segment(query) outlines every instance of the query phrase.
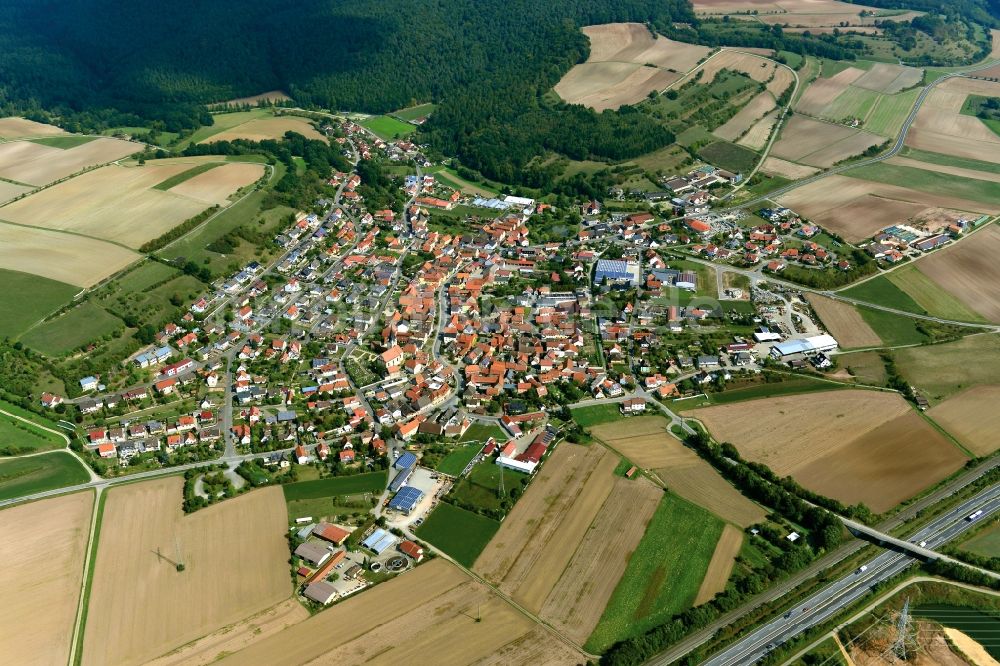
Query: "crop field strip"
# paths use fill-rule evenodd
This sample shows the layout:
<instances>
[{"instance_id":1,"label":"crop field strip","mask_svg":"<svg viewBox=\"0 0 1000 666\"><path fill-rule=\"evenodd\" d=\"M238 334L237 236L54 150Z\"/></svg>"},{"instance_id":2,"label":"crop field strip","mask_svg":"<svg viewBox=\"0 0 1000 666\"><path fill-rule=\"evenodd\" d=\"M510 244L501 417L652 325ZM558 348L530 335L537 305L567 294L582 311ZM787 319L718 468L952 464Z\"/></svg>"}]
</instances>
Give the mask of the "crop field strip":
<instances>
[{"instance_id":1,"label":"crop field strip","mask_svg":"<svg viewBox=\"0 0 1000 666\"><path fill-rule=\"evenodd\" d=\"M50 490L83 484L90 480L90 476L79 460L67 451L52 451L42 455L0 459L0 500L16 498Z\"/></svg>"},{"instance_id":2,"label":"crop field strip","mask_svg":"<svg viewBox=\"0 0 1000 666\"><path fill-rule=\"evenodd\" d=\"M846 349L864 347L875 347L882 344L881 340L852 305L814 294L808 294L806 298L830 334L836 338L842 348Z\"/></svg>"},{"instance_id":3,"label":"crop field strip","mask_svg":"<svg viewBox=\"0 0 1000 666\"><path fill-rule=\"evenodd\" d=\"M106 163L121 159L141 150L141 145L111 138L100 138L69 149L62 149L28 141L20 141L0 143L0 177L35 186L47 185L92 166Z\"/></svg>"},{"instance_id":4,"label":"crop field strip","mask_svg":"<svg viewBox=\"0 0 1000 666\"><path fill-rule=\"evenodd\" d=\"M885 277L912 298L926 312L935 316L951 320L977 322L985 322L984 317L964 304L921 270L924 263L939 256L936 254L931 257L923 258L915 264L891 271ZM945 269L952 268L951 256L944 259ZM937 267L931 264L932 272Z\"/></svg>"},{"instance_id":5,"label":"crop field strip","mask_svg":"<svg viewBox=\"0 0 1000 666\"><path fill-rule=\"evenodd\" d=\"M946 400L928 410L927 415L943 428L961 444L977 456L988 456L1000 448L1000 443L995 434L1000 431L1000 409L996 409L1000 402L1000 385L974 386Z\"/></svg>"},{"instance_id":6,"label":"crop field strip","mask_svg":"<svg viewBox=\"0 0 1000 666\"><path fill-rule=\"evenodd\" d=\"M734 565L743 543L743 532L730 524L724 526L722 534L717 544L703 581L694 602L696 606L711 600L718 593L724 590L728 581Z\"/></svg>"}]
</instances>

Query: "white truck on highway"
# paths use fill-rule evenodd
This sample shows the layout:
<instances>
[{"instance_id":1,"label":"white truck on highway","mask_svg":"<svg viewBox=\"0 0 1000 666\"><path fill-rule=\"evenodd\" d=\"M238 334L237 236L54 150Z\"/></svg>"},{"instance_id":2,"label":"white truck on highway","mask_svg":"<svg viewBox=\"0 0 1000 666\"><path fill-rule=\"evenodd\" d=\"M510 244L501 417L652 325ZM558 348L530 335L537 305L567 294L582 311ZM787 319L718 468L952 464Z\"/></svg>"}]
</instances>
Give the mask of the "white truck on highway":
<instances>
[{"instance_id":1,"label":"white truck on highway","mask_svg":"<svg viewBox=\"0 0 1000 666\"><path fill-rule=\"evenodd\" d=\"M984 510L980 509L967 516L966 520L970 522L975 521L983 515L983 511Z\"/></svg>"},{"instance_id":2,"label":"white truck on highway","mask_svg":"<svg viewBox=\"0 0 1000 666\"><path fill-rule=\"evenodd\" d=\"M856 574L860 575L862 573L866 571L867 571L868 567L867 565L862 565L856 570Z\"/></svg>"}]
</instances>

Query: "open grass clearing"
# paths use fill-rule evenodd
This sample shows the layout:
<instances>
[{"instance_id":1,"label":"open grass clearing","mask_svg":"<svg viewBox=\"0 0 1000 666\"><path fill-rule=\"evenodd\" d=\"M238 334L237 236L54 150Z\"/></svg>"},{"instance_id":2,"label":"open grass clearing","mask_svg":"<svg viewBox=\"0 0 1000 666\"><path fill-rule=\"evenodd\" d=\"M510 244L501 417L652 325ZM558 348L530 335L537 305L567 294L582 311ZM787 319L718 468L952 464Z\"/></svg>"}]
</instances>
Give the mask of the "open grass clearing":
<instances>
[{"instance_id":1,"label":"open grass clearing","mask_svg":"<svg viewBox=\"0 0 1000 666\"><path fill-rule=\"evenodd\" d=\"M576 408L572 409L573 419L582 427L587 428L598 425L622 420L624 417L621 413L619 404L614 403L605 403Z\"/></svg>"},{"instance_id":2,"label":"open grass clearing","mask_svg":"<svg viewBox=\"0 0 1000 666\"><path fill-rule=\"evenodd\" d=\"M717 440L734 444L746 459L768 465L779 476L790 475L806 488L848 504L863 503L879 514L948 476L966 462L966 456L911 409L898 394L855 390L829 392L771 398L729 405L709 407L685 413L702 421Z\"/></svg>"},{"instance_id":3,"label":"open grass clearing","mask_svg":"<svg viewBox=\"0 0 1000 666\"><path fill-rule=\"evenodd\" d=\"M74 135L64 136L54 136L29 139L31 141L40 145L66 150L85 144L98 138L94 136Z\"/></svg>"},{"instance_id":4,"label":"open grass clearing","mask_svg":"<svg viewBox=\"0 0 1000 666\"><path fill-rule=\"evenodd\" d=\"M452 476L458 476L479 452L483 449L483 444L477 442L459 447L450 452L441 460L437 466L437 470L445 474Z\"/></svg>"},{"instance_id":5,"label":"open grass clearing","mask_svg":"<svg viewBox=\"0 0 1000 666\"><path fill-rule=\"evenodd\" d=\"M281 486L286 501L322 498L363 493L374 493L379 494L385 489L387 481L386 472L380 471L347 476L331 477L285 484Z\"/></svg>"},{"instance_id":6,"label":"open grass clearing","mask_svg":"<svg viewBox=\"0 0 1000 666\"><path fill-rule=\"evenodd\" d=\"M820 319L842 348L848 349L862 347L871 347L880 345L882 341L875 332L863 319L855 307L849 304L814 294L807 294L806 298Z\"/></svg>"},{"instance_id":7,"label":"open grass clearing","mask_svg":"<svg viewBox=\"0 0 1000 666\"><path fill-rule=\"evenodd\" d=\"M920 344L928 341L929 337L921 327L919 320L901 315L859 305L858 309L863 319L876 333L882 339L886 346L895 346Z\"/></svg>"},{"instance_id":8,"label":"open grass clearing","mask_svg":"<svg viewBox=\"0 0 1000 666\"><path fill-rule=\"evenodd\" d=\"M361 125L384 140L391 140L405 137L416 131L416 127L410 123L404 122L391 116L385 115L381 116L377 116L361 121Z\"/></svg>"},{"instance_id":9,"label":"open grass clearing","mask_svg":"<svg viewBox=\"0 0 1000 666\"><path fill-rule=\"evenodd\" d=\"M1000 522L994 521L988 527L981 529L971 538L961 543L960 549L985 557L1000 557Z\"/></svg>"},{"instance_id":10,"label":"open grass clearing","mask_svg":"<svg viewBox=\"0 0 1000 666\"><path fill-rule=\"evenodd\" d=\"M7 459L0 459L0 500L12 499L50 490L82 484L90 480L89 474L76 457L66 451L55 451L44 455Z\"/></svg>"},{"instance_id":11,"label":"open grass clearing","mask_svg":"<svg viewBox=\"0 0 1000 666\"><path fill-rule=\"evenodd\" d=\"M860 283L842 292L843 296L916 314L927 314L926 310L916 303L911 296L904 291L885 275L881 275Z\"/></svg>"},{"instance_id":12,"label":"open grass clearing","mask_svg":"<svg viewBox=\"0 0 1000 666\"><path fill-rule=\"evenodd\" d=\"M404 121L416 121L421 118L425 118L432 114L437 105L430 103L425 103L396 111L390 114Z\"/></svg>"},{"instance_id":13,"label":"open grass clearing","mask_svg":"<svg viewBox=\"0 0 1000 666\"><path fill-rule=\"evenodd\" d=\"M118 160L141 150L140 144L105 137L83 143L72 148L64 149L27 141L19 141L0 144L0 177L23 183L40 186L49 184L92 166Z\"/></svg>"},{"instance_id":14,"label":"open grass clearing","mask_svg":"<svg viewBox=\"0 0 1000 666\"><path fill-rule=\"evenodd\" d=\"M838 355L838 363L845 368L861 383L876 386L883 386L887 377L884 362L879 353L875 351L866 351Z\"/></svg>"},{"instance_id":15,"label":"open grass clearing","mask_svg":"<svg viewBox=\"0 0 1000 666\"><path fill-rule=\"evenodd\" d=\"M506 438L505 432L498 426L492 423L486 424L487 423L474 422L466 431L458 441L460 442L468 442L473 441L484 442L491 437L499 441Z\"/></svg>"},{"instance_id":16,"label":"open grass clearing","mask_svg":"<svg viewBox=\"0 0 1000 666\"><path fill-rule=\"evenodd\" d=\"M864 126L865 130L887 137L894 137L898 135L902 127L920 92L919 87L914 89L894 95L882 95L866 120Z\"/></svg>"},{"instance_id":17,"label":"open grass clearing","mask_svg":"<svg viewBox=\"0 0 1000 666\"><path fill-rule=\"evenodd\" d=\"M20 339L25 345L50 357L60 356L123 329L125 324L119 319L88 300L53 319L33 328Z\"/></svg>"},{"instance_id":18,"label":"open grass clearing","mask_svg":"<svg viewBox=\"0 0 1000 666\"><path fill-rule=\"evenodd\" d=\"M971 171L996 174L1000 174L1000 162L993 162L959 157L912 148L907 146L898 154L906 158L937 165L967 169Z\"/></svg>"},{"instance_id":19,"label":"open grass clearing","mask_svg":"<svg viewBox=\"0 0 1000 666\"><path fill-rule=\"evenodd\" d=\"M945 400L928 411L928 415L965 447L977 456L988 456L1000 447L996 434L1000 429L1000 409L996 409L1000 402L1000 384L973 387Z\"/></svg>"},{"instance_id":20,"label":"open grass clearing","mask_svg":"<svg viewBox=\"0 0 1000 666\"><path fill-rule=\"evenodd\" d=\"M0 594L4 601L0 614L0 652L7 663L30 664L66 664L69 657L78 600L80 596L83 568L94 501L92 492L82 492L17 506L0 511L0 533L9 536L0 543L0 556L5 565L0 570Z\"/></svg>"},{"instance_id":21,"label":"open grass clearing","mask_svg":"<svg viewBox=\"0 0 1000 666\"><path fill-rule=\"evenodd\" d=\"M33 423L35 419L31 419L32 423L28 423L0 412L0 455L17 455L27 453L35 453L48 450L65 448L66 442L62 437L42 429ZM7 404L0 400L0 410L7 410Z\"/></svg>"},{"instance_id":22,"label":"open grass clearing","mask_svg":"<svg viewBox=\"0 0 1000 666\"><path fill-rule=\"evenodd\" d=\"M500 523L490 518L466 510L446 502L440 502L431 514L417 530L417 536L428 541L466 567L471 567L500 527Z\"/></svg>"},{"instance_id":23,"label":"open grass clearing","mask_svg":"<svg viewBox=\"0 0 1000 666\"><path fill-rule=\"evenodd\" d=\"M848 176L911 189L934 195L956 197L987 206L988 211L996 210L1000 196L1000 182L992 182L967 178L946 173L929 171L921 168L916 168L883 162L852 169L846 172Z\"/></svg>"},{"instance_id":24,"label":"open grass clearing","mask_svg":"<svg viewBox=\"0 0 1000 666\"><path fill-rule=\"evenodd\" d=\"M280 489L272 487L257 490L185 516L181 509L183 480L175 477L122 486L108 491L96 560L82 651L82 664L138 664L269 607L288 597L290 590L287 568L286 517ZM184 571L178 571L175 563L184 563Z\"/></svg>"},{"instance_id":25,"label":"open grass clearing","mask_svg":"<svg viewBox=\"0 0 1000 666\"><path fill-rule=\"evenodd\" d=\"M985 322L984 317L966 305L923 272L924 266L930 266L932 270L942 270L950 282L956 278L952 273L953 263L945 250L922 260L916 264L897 269L886 275L887 279L911 297L923 310L934 316L952 320L976 322ZM936 264L932 262L939 257L945 257L945 261ZM965 267L960 263L957 269L961 270ZM947 264L940 267L941 263Z\"/></svg>"},{"instance_id":26,"label":"open grass clearing","mask_svg":"<svg viewBox=\"0 0 1000 666\"><path fill-rule=\"evenodd\" d=\"M600 621L584 647L591 652L602 652L615 642L639 635L691 606L696 597L723 529L723 522L695 505L669 493L664 495L612 596Z\"/></svg>"},{"instance_id":27,"label":"open grass clearing","mask_svg":"<svg viewBox=\"0 0 1000 666\"><path fill-rule=\"evenodd\" d=\"M698 152L699 157L713 165L737 173L749 173L756 165L760 157L758 153L745 147L723 141L718 141L701 148Z\"/></svg>"},{"instance_id":28,"label":"open grass clearing","mask_svg":"<svg viewBox=\"0 0 1000 666\"><path fill-rule=\"evenodd\" d=\"M919 169L938 174L946 174L954 177L1000 183L1000 173L985 171L974 170L960 167L935 164L905 157L896 156L886 161L887 165Z\"/></svg>"},{"instance_id":29,"label":"open grass clearing","mask_svg":"<svg viewBox=\"0 0 1000 666\"><path fill-rule=\"evenodd\" d=\"M4 288L0 292L0 309L4 314L0 319L0 337L15 338L31 326L69 301L79 291L78 287L28 273L0 269L0 283Z\"/></svg>"}]
</instances>

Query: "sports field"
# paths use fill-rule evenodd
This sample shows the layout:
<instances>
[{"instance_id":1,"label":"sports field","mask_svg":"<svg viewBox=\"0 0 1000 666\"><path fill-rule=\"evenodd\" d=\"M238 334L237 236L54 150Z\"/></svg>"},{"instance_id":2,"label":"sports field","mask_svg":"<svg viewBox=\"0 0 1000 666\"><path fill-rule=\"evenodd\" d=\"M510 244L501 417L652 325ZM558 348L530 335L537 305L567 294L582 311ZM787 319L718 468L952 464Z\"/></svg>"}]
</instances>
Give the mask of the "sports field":
<instances>
[{"instance_id":1,"label":"sports field","mask_svg":"<svg viewBox=\"0 0 1000 666\"><path fill-rule=\"evenodd\" d=\"M4 602L0 607L0 653L7 664L64 664L68 661L78 600L80 595L84 561L94 501L92 492L81 492L13 507L0 511L0 533L9 536L0 542L0 556L4 564L0 569L0 597Z\"/></svg>"},{"instance_id":2,"label":"sports field","mask_svg":"<svg viewBox=\"0 0 1000 666\"><path fill-rule=\"evenodd\" d=\"M0 177L29 185L46 185L92 166L118 160L141 150L140 144L109 138L100 138L66 149L49 146L30 141L17 141L0 144Z\"/></svg>"},{"instance_id":3,"label":"sports field","mask_svg":"<svg viewBox=\"0 0 1000 666\"><path fill-rule=\"evenodd\" d=\"M0 500L15 498L49 490L82 484L90 481L90 475L76 457L66 451L54 451L43 455L8 459L0 459Z\"/></svg>"},{"instance_id":4,"label":"sports field","mask_svg":"<svg viewBox=\"0 0 1000 666\"><path fill-rule=\"evenodd\" d=\"M465 566L471 567L486 546L500 527L500 523L490 518L480 515L445 502L440 502L428 518L416 531L417 537L424 539L443 551Z\"/></svg>"},{"instance_id":5,"label":"sports field","mask_svg":"<svg viewBox=\"0 0 1000 666\"><path fill-rule=\"evenodd\" d=\"M255 643L216 662L221 666L264 664L272 666L297 666L308 663L325 663L342 665L415 663L460 664L576 664L585 661L584 656L571 649L447 561L438 559L430 562Z\"/></svg>"},{"instance_id":6,"label":"sports field","mask_svg":"<svg viewBox=\"0 0 1000 666\"><path fill-rule=\"evenodd\" d=\"M764 399L700 409L684 413L702 421L717 441L733 443L745 458L768 465L779 476L790 475L806 488L848 504L863 503L879 514L939 481L961 467L966 461L965 455L912 410L898 394L872 391L841 390Z\"/></svg>"},{"instance_id":7,"label":"sports field","mask_svg":"<svg viewBox=\"0 0 1000 666\"><path fill-rule=\"evenodd\" d=\"M273 487L256 490L186 516L181 511L182 478L174 477L122 486L108 491L93 576L81 664L139 664L288 598L291 591L287 566L286 517L281 492ZM177 571L176 563L184 564L184 571Z\"/></svg>"}]
</instances>

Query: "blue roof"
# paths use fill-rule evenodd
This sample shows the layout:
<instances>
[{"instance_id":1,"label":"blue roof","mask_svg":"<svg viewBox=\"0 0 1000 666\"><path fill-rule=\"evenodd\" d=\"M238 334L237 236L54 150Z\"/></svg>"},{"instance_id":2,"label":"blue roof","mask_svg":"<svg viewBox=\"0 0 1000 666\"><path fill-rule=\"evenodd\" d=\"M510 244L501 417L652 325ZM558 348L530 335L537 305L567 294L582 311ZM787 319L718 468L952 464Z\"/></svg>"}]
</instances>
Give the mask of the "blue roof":
<instances>
[{"instance_id":1,"label":"blue roof","mask_svg":"<svg viewBox=\"0 0 1000 666\"><path fill-rule=\"evenodd\" d=\"M399 490L408 479L412 473L414 467L408 467L398 472L389 485L389 491L392 492Z\"/></svg>"},{"instance_id":2,"label":"blue roof","mask_svg":"<svg viewBox=\"0 0 1000 666\"><path fill-rule=\"evenodd\" d=\"M395 537L384 529L378 528L369 537L362 542L362 545L380 554L392 546L396 541Z\"/></svg>"},{"instance_id":3,"label":"blue roof","mask_svg":"<svg viewBox=\"0 0 1000 666\"><path fill-rule=\"evenodd\" d=\"M390 502L389 507L396 510L407 512L411 511L419 502L424 493L417 488L410 486L403 486L400 490Z\"/></svg>"},{"instance_id":4,"label":"blue roof","mask_svg":"<svg viewBox=\"0 0 1000 666\"><path fill-rule=\"evenodd\" d=\"M398 469L402 469L412 467L416 464L417 460L416 456L411 452L405 452L395 461L394 466Z\"/></svg>"},{"instance_id":5,"label":"blue roof","mask_svg":"<svg viewBox=\"0 0 1000 666\"><path fill-rule=\"evenodd\" d=\"M613 280L631 280L635 277L632 271L629 270L628 262L621 260L606 260L602 259L597 262L595 274L595 282L600 282L605 278Z\"/></svg>"}]
</instances>

